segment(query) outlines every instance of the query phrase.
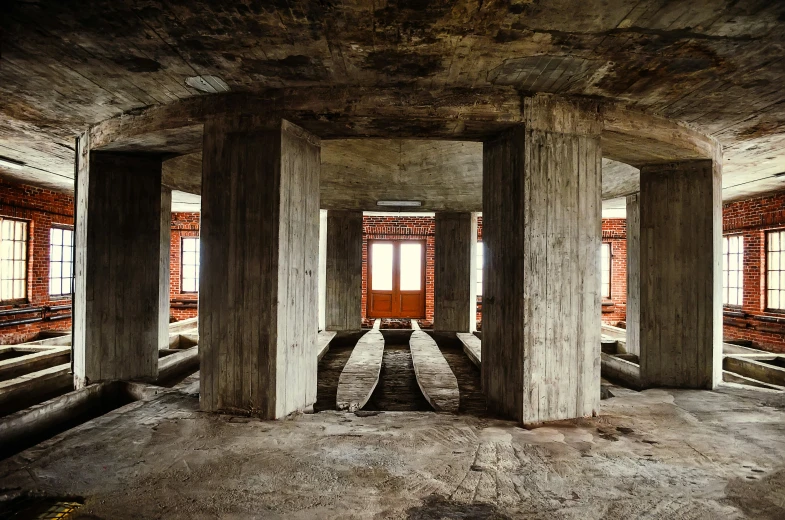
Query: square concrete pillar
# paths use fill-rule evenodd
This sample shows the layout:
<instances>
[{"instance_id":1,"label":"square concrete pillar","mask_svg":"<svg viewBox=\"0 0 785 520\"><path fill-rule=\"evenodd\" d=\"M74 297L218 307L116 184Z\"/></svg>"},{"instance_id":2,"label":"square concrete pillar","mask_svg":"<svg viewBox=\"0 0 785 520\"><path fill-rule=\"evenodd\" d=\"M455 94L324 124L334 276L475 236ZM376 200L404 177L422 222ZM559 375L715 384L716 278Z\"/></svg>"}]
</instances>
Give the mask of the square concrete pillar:
<instances>
[{"instance_id":1,"label":"square concrete pillar","mask_svg":"<svg viewBox=\"0 0 785 520\"><path fill-rule=\"evenodd\" d=\"M483 297L482 380L490 409L527 425L593 415L600 406L600 302L601 178L600 119L591 104L580 105L544 96L524 99L524 125L512 129L484 144L483 217L484 266Z\"/></svg>"},{"instance_id":2,"label":"square concrete pillar","mask_svg":"<svg viewBox=\"0 0 785 520\"><path fill-rule=\"evenodd\" d=\"M437 212L435 218L435 268L434 291L434 331L468 332L476 329L476 259L477 237L477 214L456 212Z\"/></svg>"},{"instance_id":3,"label":"square concrete pillar","mask_svg":"<svg viewBox=\"0 0 785 520\"><path fill-rule=\"evenodd\" d=\"M362 304L362 251L363 211L337 211L329 210L327 217L326 299L326 330L339 331L360 331L362 324L361 310Z\"/></svg>"},{"instance_id":4,"label":"square concrete pillar","mask_svg":"<svg viewBox=\"0 0 785 520\"><path fill-rule=\"evenodd\" d=\"M693 160L641 167L641 187L638 212L632 200L632 219L639 218L637 240L634 229L628 233L628 266L632 287L628 296L628 314L632 305L633 314L628 316L628 345L639 353L642 385L648 387L714 388L721 379L722 334L721 267L722 210L720 163L712 160Z\"/></svg>"},{"instance_id":5,"label":"square concrete pillar","mask_svg":"<svg viewBox=\"0 0 785 520\"><path fill-rule=\"evenodd\" d=\"M272 420L311 406L316 400L318 303L319 208L320 140L300 128L282 119L208 119L204 126L202 188L199 344L201 363L201 406L203 410L250 413Z\"/></svg>"},{"instance_id":6,"label":"square concrete pillar","mask_svg":"<svg viewBox=\"0 0 785 520\"><path fill-rule=\"evenodd\" d=\"M161 187L161 159L155 156L98 152L90 152L86 135L79 140L76 204L76 233L75 290L73 320L73 367L76 387L107 380L154 380L158 373L158 349L168 345L169 291L169 239L171 216L171 192Z\"/></svg>"},{"instance_id":7,"label":"square concrete pillar","mask_svg":"<svg viewBox=\"0 0 785 520\"><path fill-rule=\"evenodd\" d=\"M640 227L640 194L637 193L626 197L626 246L627 262L626 267L627 271L626 322L626 352L640 356Z\"/></svg>"}]
</instances>

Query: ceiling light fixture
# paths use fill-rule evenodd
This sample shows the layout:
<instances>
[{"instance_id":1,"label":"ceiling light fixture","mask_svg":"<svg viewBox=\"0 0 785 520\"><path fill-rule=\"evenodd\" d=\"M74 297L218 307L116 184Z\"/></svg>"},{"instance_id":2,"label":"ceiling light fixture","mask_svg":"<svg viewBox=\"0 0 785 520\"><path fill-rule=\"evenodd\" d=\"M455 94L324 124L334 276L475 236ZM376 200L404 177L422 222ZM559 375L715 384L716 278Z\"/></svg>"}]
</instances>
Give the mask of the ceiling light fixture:
<instances>
[{"instance_id":1,"label":"ceiling light fixture","mask_svg":"<svg viewBox=\"0 0 785 520\"><path fill-rule=\"evenodd\" d=\"M5 157L0 157L0 166L16 169L20 169L24 167L26 163Z\"/></svg>"},{"instance_id":2,"label":"ceiling light fixture","mask_svg":"<svg viewBox=\"0 0 785 520\"><path fill-rule=\"evenodd\" d=\"M422 202L413 200L379 200L376 204L377 206L392 207L418 207L422 206Z\"/></svg>"}]
</instances>

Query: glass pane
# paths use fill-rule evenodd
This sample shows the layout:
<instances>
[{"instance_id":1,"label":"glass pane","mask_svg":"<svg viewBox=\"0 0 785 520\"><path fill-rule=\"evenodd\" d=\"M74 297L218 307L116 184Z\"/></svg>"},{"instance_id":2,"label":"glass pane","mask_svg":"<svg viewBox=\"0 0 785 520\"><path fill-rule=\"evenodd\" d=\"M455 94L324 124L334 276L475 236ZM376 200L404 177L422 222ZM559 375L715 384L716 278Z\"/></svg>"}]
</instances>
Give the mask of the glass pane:
<instances>
[{"instance_id":1,"label":"glass pane","mask_svg":"<svg viewBox=\"0 0 785 520\"><path fill-rule=\"evenodd\" d=\"M14 296L12 296L16 299L25 297L24 290L25 284L24 280L18 280L14 282Z\"/></svg>"},{"instance_id":2,"label":"glass pane","mask_svg":"<svg viewBox=\"0 0 785 520\"><path fill-rule=\"evenodd\" d=\"M3 220L0 226L2 230L1 238L4 240L8 240L12 239L13 221Z\"/></svg>"},{"instance_id":3,"label":"glass pane","mask_svg":"<svg viewBox=\"0 0 785 520\"><path fill-rule=\"evenodd\" d=\"M4 240L0 245L0 259L9 259L12 257L13 249L13 242Z\"/></svg>"},{"instance_id":4,"label":"glass pane","mask_svg":"<svg viewBox=\"0 0 785 520\"><path fill-rule=\"evenodd\" d=\"M20 259L24 258L23 253L25 243L21 242L14 242L14 258L16 259Z\"/></svg>"},{"instance_id":5,"label":"glass pane","mask_svg":"<svg viewBox=\"0 0 785 520\"><path fill-rule=\"evenodd\" d=\"M195 252L187 252L183 253L183 265L195 265L197 257Z\"/></svg>"},{"instance_id":6,"label":"glass pane","mask_svg":"<svg viewBox=\"0 0 785 520\"><path fill-rule=\"evenodd\" d=\"M61 229L52 228L50 232L50 245L58 245L62 244L63 233Z\"/></svg>"},{"instance_id":7,"label":"glass pane","mask_svg":"<svg viewBox=\"0 0 785 520\"><path fill-rule=\"evenodd\" d=\"M69 246L73 245L73 231L71 230L63 230L63 244Z\"/></svg>"},{"instance_id":8,"label":"glass pane","mask_svg":"<svg viewBox=\"0 0 785 520\"><path fill-rule=\"evenodd\" d=\"M769 235L770 241L770 245L769 250L772 251L779 250L779 233L775 232Z\"/></svg>"},{"instance_id":9,"label":"glass pane","mask_svg":"<svg viewBox=\"0 0 785 520\"><path fill-rule=\"evenodd\" d=\"M18 240L24 240L26 237L26 223L17 221L15 224L16 224L16 230L15 239Z\"/></svg>"},{"instance_id":10,"label":"glass pane","mask_svg":"<svg viewBox=\"0 0 785 520\"><path fill-rule=\"evenodd\" d=\"M15 262L14 269L14 273L13 278L24 280L26 277L25 268L26 266L24 262Z\"/></svg>"},{"instance_id":11,"label":"glass pane","mask_svg":"<svg viewBox=\"0 0 785 520\"><path fill-rule=\"evenodd\" d=\"M62 260L62 247L52 246L50 249L50 261L55 262Z\"/></svg>"},{"instance_id":12,"label":"glass pane","mask_svg":"<svg viewBox=\"0 0 785 520\"><path fill-rule=\"evenodd\" d=\"M3 280L0 284L0 299L7 300L13 298L12 293L12 281L8 280Z\"/></svg>"},{"instance_id":13,"label":"glass pane","mask_svg":"<svg viewBox=\"0 0 785 520\"><path fill-rule=\"evenodd\" d=\"M393 245L389 243L372 243L371 250L371 260L372 270L371 274L372 280L372 290L392 290L393 252Z\"/></svg>"},{"instance_id":14,"label":"glass pane","mask_svg":"<svg viewBox=\"0 0 785 520\"><path fill-rule=\"evenodd\" d=\"M769 306L770 308L774 308L776 309L780 307L779 295L779 291L775 290L772 290L770 296Z\"/></svg>"},{"instance_id":15,"label":"glass pane","mask_svg":"<svg viewBox=\"0 0 785 520\"><path fill-rule=\"evenodd\" d=\"M51 295L55 295L59 294L57 290L58 287L59 289L59 280L51 279L49 281L49 294Z\"/></svg>"},{"instance_id":16,"label":"glass pane","mask_svg":"<svg viewBox=\"0 0 785 520\"><path fill-rule=\"evenodd\" d=\"M195 285L195 281L192 279L183 279L182 293L183 292L195 292L196 290Z\"/></svg>"},{"instance_id":17,"label":"glass pane","mask_svg":"<svg viewBox=\"0 0 785 520\"><path fill-rule=\"evenodd\" d=\"M400 291L417 291L421 289L422 277L422 243L401 243L400 248Z\"/></svg>"}]
</instances>

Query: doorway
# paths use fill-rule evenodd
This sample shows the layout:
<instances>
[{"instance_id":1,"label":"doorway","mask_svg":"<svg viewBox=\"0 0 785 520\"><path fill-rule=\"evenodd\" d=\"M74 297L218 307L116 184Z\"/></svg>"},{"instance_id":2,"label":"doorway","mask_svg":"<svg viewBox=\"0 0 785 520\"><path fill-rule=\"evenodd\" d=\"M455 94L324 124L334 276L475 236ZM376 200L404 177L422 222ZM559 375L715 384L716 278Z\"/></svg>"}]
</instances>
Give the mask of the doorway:
<instances>
[{"instance_id":1,"label":"doorway","mask_svg":"<svg viewBox=\"0 0 785 520\"><path fill-rule=\"evenodd\" d=\"M425 241L417 240L396 241L384 240L370 240L368 249L369 255L368 303L367 316L371 318L413 318L417 319L425 317Z\"/></svg>"}]
</instances>

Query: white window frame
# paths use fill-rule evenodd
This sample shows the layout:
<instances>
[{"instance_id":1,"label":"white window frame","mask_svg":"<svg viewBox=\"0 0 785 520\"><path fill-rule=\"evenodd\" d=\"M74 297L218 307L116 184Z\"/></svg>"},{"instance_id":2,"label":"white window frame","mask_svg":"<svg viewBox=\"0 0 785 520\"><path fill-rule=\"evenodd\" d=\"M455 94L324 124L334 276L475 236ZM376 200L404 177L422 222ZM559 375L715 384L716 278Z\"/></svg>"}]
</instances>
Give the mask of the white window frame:
<instances>
[{"instance_id":1,"label":"white window frame","mask_svg":"<svg viewBox=\"0 0 785 520\"><path fill-rule=\"evenodd\" d=\"M53 297L71 296L73 292L74 282L73 256L74 246L74 232L71 228L56 226L50 227L49 260L49 295Z\"/></svg>"},{"instance_id":2,"label":"white window frame","mask_svg":"<svg viewBox=\"0 0 785 520\"><path fill-rule=\"evenodd\" d=\"M15 302L27 299L28 259L29 235L29 222L19 219L0 217L0 302Z\"/></svg>"},{"instance_id":3,"label":"white window frame","mask_svg":"<svg viewBox=\"0 0 785 520\"><path fill-rule=\"evenodd\" d=\"M600 255L601 259L601 295L602 299L611 300L612 261L612 248L610 242L602 242ZM607 256L607 264L604 262ZM607 250L607 255L604 254Z\"/></svg>"},{"instance_id":4,"label":"white window frame","mask_svg":"<svg viewBox=\"0 0 785 520\"><path fill-rule=\"evenodd\" d=\"M742 235L725 235L723 239L722 261L723 289L723 305L739 307L743 305L743 279L744 257L744 241Z\"/></svg>"},{"instance_id":5,"label":"white window frame","mask_svg":"<svg viewBox=\"0 0 785 520\"><path fill-rule=\"evenodd\" d=\"M482 296L483 292L483 276L484 254L484 249L482 241L478 241L476 247L476 296Z\"/></svg>"},{"instance_id":6,"label":"white window frame","mask_svg":"<svg viewBox=\"0 0 785 520\"><path fill-rule=\"evenodd\" d=\"M785 310L785 257L785 242L785 229L768 231L765 235L765 248L766 256L765 260L766 280L766 309L780 311Z\"/></svg>"},{"instance_id":7,"label":"white window frame","mask_svg":"<svg viewBox=\"0 0 785 520\"><path fill-rule=\"evenodd\" d=\"M180 266L180 294L197 294L199 291L200 250L200 241L199 237L181 237ZM186 267L194 267L194 277L186 276ZM187 255L190 260L187 262ZM195 252L195 256L190 254Z\"/></svg>"}]
</instances>

